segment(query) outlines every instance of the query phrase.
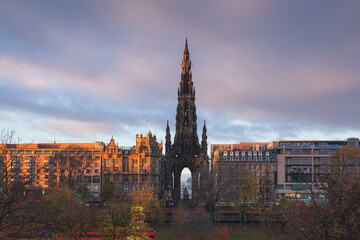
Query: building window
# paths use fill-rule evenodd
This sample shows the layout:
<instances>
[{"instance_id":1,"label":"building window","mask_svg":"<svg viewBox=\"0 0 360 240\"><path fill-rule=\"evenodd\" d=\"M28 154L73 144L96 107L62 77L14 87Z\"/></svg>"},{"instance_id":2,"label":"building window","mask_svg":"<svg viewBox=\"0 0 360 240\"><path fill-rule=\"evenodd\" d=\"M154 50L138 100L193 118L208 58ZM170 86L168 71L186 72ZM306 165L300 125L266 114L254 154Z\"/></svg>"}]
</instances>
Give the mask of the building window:
<instances>
[{"instance_id":1,"label":"building window","mask_svg":"<svg viewBox=\"0 0 360 240\"><path fill-rule=\"evenodd\" d=\"M118 182L120 178L119 175L113 175L113 180L116 182Z\"/></svg>"},{"instance_id":2,"label":"building window","mask_svg":"<svg viewBox=\"0 0 360 240\"><path fill-rule=\"evenodd\" d=\"M89 176L85 176L85 183L91 183L91 177Z\"/></svg>"},{"instance_id":3,"label":"building window","mask_svg":"<svg viewBox=\"0 0 360 240\"><path fill-rule=\"evenodd\" d=\"M119 171L119 167L114 167L114 171L118 172Z\"/></svg>"},{"instance_id":4,"label":"building window","mask_svg":"<svg viewBox=\"0 0 360 240\"><path fill-rule=\"evenodd\" d=\"M124 185L123 188L123 190L128 191L129 188L128 185Z\"/></svg>"},{"instance_id":5,"label":"building window","mask_svg":"<svg viewBox=\"0 0 360 240\"><path fill-rule=\"evenodd\" d=\"M100 177L96 176L93 176L93 183L100 183Z\"/></svg>"},{"instance_id":6,"label":"building window","mask_svg":"<svg viewBox=\"0 0 360 240\"><path fill-rule=\"evenodd\" d=\"M96 184L94 187L95 190L98 190L99 188L98 184L97 186Z\"/></svg>"},{"instance_id":7,"label":"building window","mask_svg":"<svg viewBox=\"0 0 360 240\"><path fill-rule=\"evenodd\" d=\"M98 173L99 171L99 169L94 169L94 173Z\"/></svg>"}]
</instances>

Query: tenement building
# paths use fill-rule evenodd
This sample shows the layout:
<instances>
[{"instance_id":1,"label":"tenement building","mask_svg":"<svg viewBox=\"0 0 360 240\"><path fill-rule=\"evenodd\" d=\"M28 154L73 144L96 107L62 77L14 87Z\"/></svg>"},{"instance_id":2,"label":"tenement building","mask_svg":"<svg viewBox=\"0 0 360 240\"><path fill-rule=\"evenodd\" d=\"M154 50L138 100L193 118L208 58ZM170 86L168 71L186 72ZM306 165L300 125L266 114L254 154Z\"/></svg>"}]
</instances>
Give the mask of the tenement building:
<instances>
[{"instance_id":1,"label":"tenement building","mask_svg":"<svg viewBox=\"0 0 360 240\"><path fill-rule=\"evenodd\" d=\"M110 143L105 148L103 156L103 182L109 181L114 182L116 187L116 192L125 192L144 189L151 189L157 194L159 194L160 188L160 163L162 155L162 142L158 143L155 136L149 131L146 136L136 134L136 145L131 148L122 148L118 146L112 137Z\"/></svg>"},{"instance_id":2,"label":"tenement building","mask_svg":"<svg viewBox=\"0 0 360 240\"><path fill-rule=\"evenodd\" d=\"M243 195L241 190L247 179L251 178L256 182L257 196L257 201L260 201L266 204L270 202L274 201L274 167L275 159L273 153L273 142L267 142L263 143L255 142L244 142L236 144L211 144L211 161L212 171L216 173L218 185L219 183L224 190L221 194L219 205L235 205L242 201L248 201Z\"/></svg>"},{"instance_id":3,"label":"tenement building","mask_svg":"<svg viewBox=\"0 0 360 240\"><path fill-rule=\"evenodd\" d=\"M112 138L107 146L103 142L87 143L56 143L22 144L0 144L0 172L2 179L1 186L5 185L16 180L26 181L28 187L44 192L50 189L61 187L67 187L71 189L88 192L88 197L95 200L99 199L102 186L107 181L113 181L117 191L123 191L127 192L135 190L148 188L154 190L156 194L159 194L160 188L159 184L160 162L162 154L162 143L156 142L156 136L149 132L146 136L136 135L136 145L132 147L119 147Z\"/></svg>"}]
</instances>

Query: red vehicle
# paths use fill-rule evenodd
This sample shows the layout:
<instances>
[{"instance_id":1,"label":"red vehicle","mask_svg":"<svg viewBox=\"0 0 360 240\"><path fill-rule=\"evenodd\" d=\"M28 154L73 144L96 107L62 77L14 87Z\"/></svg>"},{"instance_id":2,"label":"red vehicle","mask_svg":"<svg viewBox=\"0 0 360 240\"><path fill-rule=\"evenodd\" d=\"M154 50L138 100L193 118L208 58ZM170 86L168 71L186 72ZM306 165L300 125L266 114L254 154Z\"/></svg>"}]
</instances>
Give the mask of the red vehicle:
<instances>
[{"instance_id":1,"label":"red vehicle","mask_svg":"<svg viewBox=\"0 0 360 240\"><path fill-rule=\"evenodd\" d=\"M150 240L157 240L156 235L155 233L157 232L146 232L146 235L148 235Z\"/></svg>"}]
</instances>

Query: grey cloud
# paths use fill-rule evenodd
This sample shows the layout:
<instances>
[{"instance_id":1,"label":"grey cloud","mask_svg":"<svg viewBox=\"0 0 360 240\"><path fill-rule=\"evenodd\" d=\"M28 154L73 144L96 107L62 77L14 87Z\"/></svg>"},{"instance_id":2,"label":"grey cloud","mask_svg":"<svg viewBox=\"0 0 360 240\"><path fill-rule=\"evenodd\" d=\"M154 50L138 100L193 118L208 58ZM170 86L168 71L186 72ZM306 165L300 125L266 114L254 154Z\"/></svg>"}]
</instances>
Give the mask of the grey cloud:
<instances>
[{"instance_id":1,"label":"grey cloud","mask_svg":"<svg viewBox=\"0 0 360 240\"><path fill-rule=\"evenodd\" d=\"M46 1L35 1L31 3L5 2L0 9L0 56L32 64L41 75L45 75L48 90L31 90L15 84L4 84L7 91L0 95L2 109L24 111L69 121L117 124L118 128L142 128L144 117L151 118L159 136L164 134L163 129L168 119L174 123L176 106L176 93L180 75L180 66L185 37L189 38L190 55L193 62L193 78L197 93L199 119L207 119L210 139L223 139L224 134L234 140L239 136L243 139L260 140L270 135L281 137L299 137L298 132L311 132L307 127L325 132L331 129L352 129L357 132L360 114L354 109L360 98L358 93L360 89L358 64L360 53L358 24L360 20L357 2L319 1L212 1L171 2L165 1L118 1L63 1L51 4ZM231 118L253 123L249 125L233 125ZM19 70L16 78L28 78ZM9 80L9 78L0 72L0 78Z\"/></svg>"}]
</instances>

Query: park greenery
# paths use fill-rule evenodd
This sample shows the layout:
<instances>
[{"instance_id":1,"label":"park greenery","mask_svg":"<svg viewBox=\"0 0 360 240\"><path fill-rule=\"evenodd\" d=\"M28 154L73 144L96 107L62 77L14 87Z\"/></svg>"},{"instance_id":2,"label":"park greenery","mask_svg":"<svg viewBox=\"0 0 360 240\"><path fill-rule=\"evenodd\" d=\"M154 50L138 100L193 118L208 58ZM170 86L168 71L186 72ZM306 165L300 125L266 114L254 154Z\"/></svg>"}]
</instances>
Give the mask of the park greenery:
<instances>
[{"instance_id":1,"label":"park greenery","mask_svg":"<svg viewBox=\"0 0 360 240\"><path fill-rule=\"evenodd\" d=\"M129 237L136 239L148 239L146 232L155 230L159 233L158 239L222 239L236 239L251 228L259 234L244 239L360 239L360 174L358 162L360 158L360 148L348 147L339 147L332 155L328 169L323 175L317 186L317 190L309 192L310 200L305 203L282 197L277 205L263 202L257 191L259 184L254 176L245 176L239 188L241 192L238 201L238 205L230 209L239 211L241 220L240 228L216 221L217 206L226 185L222 185L212 179L215 175L209 175L208 182L213 184L198 195L198 199L191 199L187 196L173 209L174 217L171 222L166 224L166 210L151 189L143 189L130 192L126 191L116 191L114 183L110 181L104 181L99 206L93 206L86 201L89 192L81 186L82 172L70 169L81 167L86 163L72 164L73 159L62 156L56 166L62 169L65 174L55 186L46 192L40 189L31 189L28 180L20 176L16 169L18 162L7 163L4 159L0 159L1 186L0 203L0 239L9 239L26 238L30 239L43 238L85 239L87 232L99 232L104 239L125 239ZM4 142L12 141L14 132L3 132L0 139Z\"/></svg>"}]
</instances>

